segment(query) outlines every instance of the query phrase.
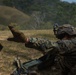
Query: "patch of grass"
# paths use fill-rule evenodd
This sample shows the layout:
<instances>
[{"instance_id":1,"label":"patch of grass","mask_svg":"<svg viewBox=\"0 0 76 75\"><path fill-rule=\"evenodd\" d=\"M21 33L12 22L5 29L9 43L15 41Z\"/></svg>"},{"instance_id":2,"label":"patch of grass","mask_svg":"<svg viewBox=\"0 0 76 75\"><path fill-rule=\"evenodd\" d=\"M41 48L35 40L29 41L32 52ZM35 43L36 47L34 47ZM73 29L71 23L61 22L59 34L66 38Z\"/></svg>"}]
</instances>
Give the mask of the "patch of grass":
<instances>
[{"instance_id":1,"label":"patch of grass","mask_svg":"<svg viewBox=\"0 0 76 75\"><path fill-rule=\"evenodd\" d=\"M14 68L12 64L14 60L14 59L17 55L21 60L23 62L38 58L43 55L42 54L40 51L30 48L25 47L25 44L23 43L19 43L11 41L7 41L6 39L10 36L11 38L12 35L10 31L0 31L0 42L4 47L0 53L0 75L6 75L4 74L8 75L12 72L13 68ZM35 37L46 38L51 40L51 39L55 40L55 38L52 32L52 30L26 30L22 31L22 30L20 31L24 33L26 37Z\"/></svg>"}]
</instances>

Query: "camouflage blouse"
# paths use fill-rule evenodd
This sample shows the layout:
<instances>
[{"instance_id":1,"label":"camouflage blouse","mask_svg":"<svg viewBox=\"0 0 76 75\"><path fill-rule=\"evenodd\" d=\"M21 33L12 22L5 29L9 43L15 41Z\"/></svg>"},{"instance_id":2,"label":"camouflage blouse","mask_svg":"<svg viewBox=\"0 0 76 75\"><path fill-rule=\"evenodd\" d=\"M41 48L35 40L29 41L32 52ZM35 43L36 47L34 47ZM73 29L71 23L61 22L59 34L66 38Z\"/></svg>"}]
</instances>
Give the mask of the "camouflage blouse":
<instances>
[{"instance_id":1,"label":"camouflage blouse","mask_svg":"<svg viewBox=\"0 0 76 75\"><path fill-rule=\"evenodd\" d=\"M62 52L64 52L70 50L76 46L76 38L69 40L60 40L56 42L50 41L52 40L38 38L30 38L30 42L29 46L33 48L35 48L41 50L45 52L47 52L53 48L57 48L58 49Z\"/></svg>"}]
</instances>

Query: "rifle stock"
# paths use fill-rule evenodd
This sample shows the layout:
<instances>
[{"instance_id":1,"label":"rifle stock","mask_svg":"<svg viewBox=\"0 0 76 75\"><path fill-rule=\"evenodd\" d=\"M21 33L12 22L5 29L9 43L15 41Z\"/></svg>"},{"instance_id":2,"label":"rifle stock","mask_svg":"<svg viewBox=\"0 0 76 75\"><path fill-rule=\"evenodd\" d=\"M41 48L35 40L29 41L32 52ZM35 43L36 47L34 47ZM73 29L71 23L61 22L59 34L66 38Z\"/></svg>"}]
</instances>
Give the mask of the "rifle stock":
<instances>
[{"instance_id":1,"label":"rifle stock","mask_svg":"<svg viewBox=\"0 0 76 75\"><path fill-rule=\"evenodd\" d=\"M15 58L15 60L13 64L16 68L11 75L37 75L36 71L35 70L31 70L31 67L33 67L36 66L36 64L38 64L38 62L36 62L36 60L32 61L29 65L29 62L26 62L26 63L21 63L20 59L18 57ZM34 66L31 65L34 65ZM26 65L26 64L28 64ZM33 64L34 63L34 64Z\"/></svg>"}]
</instances>

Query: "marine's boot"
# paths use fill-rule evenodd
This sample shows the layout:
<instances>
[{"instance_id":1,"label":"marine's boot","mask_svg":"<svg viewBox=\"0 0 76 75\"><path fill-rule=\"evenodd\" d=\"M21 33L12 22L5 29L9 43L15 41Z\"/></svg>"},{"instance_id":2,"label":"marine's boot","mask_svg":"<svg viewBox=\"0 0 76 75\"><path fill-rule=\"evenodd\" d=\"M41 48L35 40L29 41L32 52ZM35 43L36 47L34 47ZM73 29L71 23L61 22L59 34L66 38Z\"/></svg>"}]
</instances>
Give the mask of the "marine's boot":
<instances>
[{"instance_id":1,"label":"marine's boot","mask_svg":"<svg viewBox=\"0 0 76 75\"><path fill-rule=\"evenodd\" d=\"M0 46L0 52L3 48L2 44L1 43Z\"/></svg>"}]
</instances>

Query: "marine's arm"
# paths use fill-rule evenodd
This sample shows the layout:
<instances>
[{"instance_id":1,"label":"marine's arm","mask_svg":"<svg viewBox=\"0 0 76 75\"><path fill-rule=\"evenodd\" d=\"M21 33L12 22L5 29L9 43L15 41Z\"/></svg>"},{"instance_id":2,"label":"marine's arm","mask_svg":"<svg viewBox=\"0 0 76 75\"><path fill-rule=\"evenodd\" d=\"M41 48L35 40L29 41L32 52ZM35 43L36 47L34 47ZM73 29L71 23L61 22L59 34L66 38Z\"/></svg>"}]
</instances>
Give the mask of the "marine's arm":
<instances>
[{"instance_id":1,"label":"marine's arm","mask_svg":"<svg viewBox=\"0 0 76 75\"><path fill-rule=\"evenodd\" d=\"M55 43L51 41L46 39L36 38L29 38L28 41L29 39L28 43L25 43L25 46L28 47L37 49L45 53L47 53L51 48L52 50L52 47L56 45Z\"/></svg>"}]
</instances>

